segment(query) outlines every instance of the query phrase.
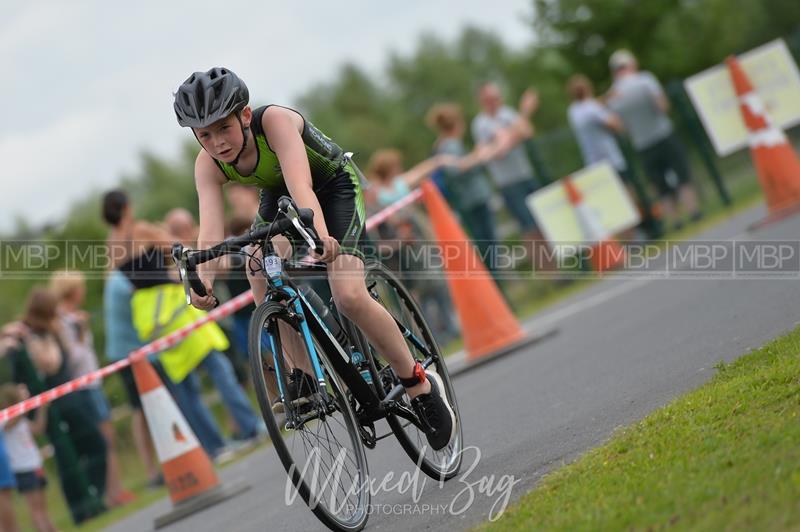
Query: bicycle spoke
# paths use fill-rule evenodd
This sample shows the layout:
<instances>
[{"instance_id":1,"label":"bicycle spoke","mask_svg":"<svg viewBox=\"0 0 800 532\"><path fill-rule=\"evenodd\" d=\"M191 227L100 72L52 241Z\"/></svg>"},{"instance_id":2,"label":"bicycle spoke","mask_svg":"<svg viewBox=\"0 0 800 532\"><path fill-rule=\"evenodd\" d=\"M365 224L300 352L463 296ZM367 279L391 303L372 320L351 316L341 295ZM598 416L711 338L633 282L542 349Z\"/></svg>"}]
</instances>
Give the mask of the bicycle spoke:
<instances>
[{"instance_id":1,"label":"bicycle spoke","mask_svg":"<svg viewBox=\"0 0 800 532\"><path fill-rule=\"evenodd\" d=\"M395 415L388 418L390 426L404 449L415 462L432 478L451 478L457 473L461 463L460 449L462 448L459 414L454 402L452 386L438 346L427 325L424 317L408 291L395 277L377 262L368 267L367 284L375 298L409 334L405 338L407 347L415 360L423 362L430 357L431 363L427 369L438 373L445 385L444 392L456 415L456 435L446 447L437 451L431 448L424 433L418 426L402 417ZM410 402L406 394L399 399L410 409ZM373 349L372 354L374 358L381 358L380 354Z\"/></svg>"},{"instance_id":2,"label":"bicycle spoke","mask_svg":"<svg viewBox=\"0 0 800 532\"><path fill-rule=\"evenodd\" d=\"M368 488L362 480L366 477L366 458L354 414L335 377L330 371L324 357L319 361L326 376L326 392L336 406L330 411L315 387L309 390L302 378L289 385L288 376L281 376L286 396L284 406L290 420L296 418L296 413L303 412L298 425L285 431L275 430L275 426L268 424L274 445L287 471L298 475L295 481L298 492L319 518L333 528L354 528L366 521L369 496ZM278 360L298 360L297 356L308 356L308 349L303 353L295 353L293 346L292 356L288 358L284 350L288 345L305 346L302 335L299 342L280 342L280 338L276 338L275 345ZM260 405L269 418L273 415L270 409L265 408L268 402L261 378L257 392ZM268 346L259 340L257 354L267 356ZM299 334L293 324L276 315L275 321L283 320L294 334ZM307 396L311 402L307 405L298 405L295 400ZM286 362L286 373L297 364ZM269 330L278 331L277 323L273 322ZM279 335L288 334L284 325ZM256 358L251 353L251 365Z\"/></svg>"}]
</instances>

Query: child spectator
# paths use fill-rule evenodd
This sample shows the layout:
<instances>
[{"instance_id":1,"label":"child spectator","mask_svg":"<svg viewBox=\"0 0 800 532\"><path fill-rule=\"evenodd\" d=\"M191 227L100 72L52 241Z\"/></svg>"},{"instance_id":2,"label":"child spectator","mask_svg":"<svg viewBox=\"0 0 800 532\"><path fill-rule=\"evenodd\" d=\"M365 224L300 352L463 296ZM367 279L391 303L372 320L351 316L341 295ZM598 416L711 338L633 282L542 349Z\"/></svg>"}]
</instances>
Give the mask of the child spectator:
<instances>
[{"instance_id":1,"label":"child spectator","mask_svg":"<svg viewBox=\"0 0 800 532\"><path fill-rule=\"evenodd\" d=\"M5 445L3 434L0 432L0 529L4 531L15 532L18 530L16 522L16 518L13 503L13 490L16 486L16 481L11 468L10 462Z\"/></svg>"},{"instance_id":2,"label":"child spectator","mask_svg":"<svg viewBox=\"0 0 800 532\"><path fill-rule=\"evenodd\" d=\"M0 430L0 530L14 532L18 531L13 503L13 490L16 486L16 481L11 466L2 430ZM8 381L13 373L11 358L6 356L8 352L18 346L19 340L7 324L0 333L0 374L3 381Z\"/></svg>"},{"instance_id":3,"label":"child spectator","mask_svg":"<svg viewBox=\"0 0 800 532\"><path fill-rule=\"evenodd\" d=\"M5 423L2 429L11 468L14 474L18 491L25 497L34 526L38 532L56 532L48 513L45 492L47 481L44 471L42 457L32 435L44 434L47 418L46 405L36 409L32 423L24 416L17 417ZM25 385L11 384L2 384L0 388L0 410L29 398L30 395Z\"/></svg>"}]
</instances>

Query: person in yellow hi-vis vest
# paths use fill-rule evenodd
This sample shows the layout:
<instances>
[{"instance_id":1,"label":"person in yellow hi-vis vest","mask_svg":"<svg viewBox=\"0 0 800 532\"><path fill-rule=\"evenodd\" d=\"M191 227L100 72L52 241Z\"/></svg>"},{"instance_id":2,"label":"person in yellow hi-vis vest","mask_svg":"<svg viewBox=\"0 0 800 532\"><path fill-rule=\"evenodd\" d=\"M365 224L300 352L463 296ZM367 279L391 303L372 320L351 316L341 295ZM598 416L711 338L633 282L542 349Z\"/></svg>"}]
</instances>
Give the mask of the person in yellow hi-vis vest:
<instances>
[{"instance_id":1,"label":"person in yellow hi-vis vest","mask_svg":"<svg viewBox=\"0 0 800 532\"><path fill-rule=\"evenodd\" d=\"M156 286L138 289L132 295L133 324L142 340L150 341L171 333L202 318L207 313L186 305L183 287L177 284L163 284ZM175 346L160 353L159 358L165 371L173 382L181 382L213 351L223 351L229 348L229 342L224 333L216 323L211 322L190 333L185 340Z\"/></svg>"},{"instance_id":2,"label":"person in yellow hi-vis vest","mask_svg":"<svg viewBox=\"0 0 800 532\"><path fill-rule=\"evenodd\" d=\"M266 434L266 427L261 419L256 413L238 380L231 360L217 349L208 354L201 362L200 367L207 372L221 396L222 400L236 425L234 432L234 439L241 441L257 441L261 436ZM197 227L193 216L188 210L181 208L174 208L166 214L164 221L164 227L185 246L196 247ZM181 304L185 306L185 300L181 298ZM199 315L206 314L201 311Z\"/></svg>"},{"instance_id":3,"label":"person in yellow hi-vis vest","mask_svg":"<svg viewBox=\"0 0 800 532\"><path fill-rule=\"evenodd\" d=\"M171 246L173 239L166 230L148 222L135 220L126 193L116 190L106 194L103 201L103 217L112 228L108 238L108 248L112 269L117 269L128 279L133 287L131 302L132 323L141 341L146 342L172 332L202 316L203 312L185 305L183 293L175 275L169 268L167 249ZM174 347L159 354L153 365L176 400L192 429L208 454L214 458L225 451L225 442L214 419L200 398L199 382L193 370L217 349L227 349L229 341L216 323L210 323L193 332L183 341Z\"/></svg>"}]
</instances>

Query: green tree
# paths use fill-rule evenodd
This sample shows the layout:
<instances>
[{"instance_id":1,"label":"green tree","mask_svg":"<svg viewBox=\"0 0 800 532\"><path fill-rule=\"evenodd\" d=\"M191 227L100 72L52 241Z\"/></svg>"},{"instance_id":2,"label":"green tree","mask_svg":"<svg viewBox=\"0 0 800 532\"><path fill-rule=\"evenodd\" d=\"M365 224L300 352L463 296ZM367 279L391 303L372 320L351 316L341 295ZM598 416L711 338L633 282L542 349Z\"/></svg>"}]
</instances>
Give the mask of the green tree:
<instances>
[{"instance_id":1,"label":"green tree","mask_svg":"<svg viewBox=\"0 0 800 532\"><path fill-rule=\"evenodd\" d=\"M607 66L608 56L617 48L628 48L638 56L642 65L664 79L683 78L722 61L728 54L741 52L775 38L800 30L800 3L793 0L657 0L640 1L619 0L533 0L534 14L532 25L539 39L539 47L559 50L575 70L584 73L596 81L607 84L610 76Z\"/></svg>"},{"instance_id":2,"label":"green tree","mask_svg":"<svg viewBox=\"0 0 800 532\"><path fill-rule=\"evenodd\" d=\"M297 99L297 107L317 126L331 136L345 149L359 155L357 159L363 161L362 156L367 156L378 146L393 142L388 124L392 123L391 111L392 107L389 100L382 89L364 72L354 65L348 64L341 68L337 79L331 83L319 84L307 91Z\"/></svg>"},{"instance_id":3,"label":"green tree","mask_svg":"<svg viewBox=\"0 0 800 532\"><path fill-rule=\"evenodd\" d=\"M555 124L557 120L563 121L563 80L568 74L567 64L557 51L526 50L519 52L509 50L495 34L475 28L466 28L454 42L447 42L432 34L422 34L414 51L407 55L390 54L385 72L374 79L353 65L344 65L335 81L316 86L299 97L298 106L312 120L344 147L360 154L359 161L363 163L376 149L392 147L402 150L409 165L430 155L434 133L424 127L424 117L430 107L438 102L449 101L460 103L469 118L477 112L476 91L481 83L489 80L498 82L506 91L509 103L514 106L521 92L532 84L544 92L553 105L543 112L545 123Z\"/></svg>"},{"instance_id":4,"label":"green tree","mask_svg":"<svg viewBox=\"0 0 800 532\"><path fill-rule=\"evenodd\" d=\"M159 220L172 208L183 207L197 215L198 204L194 180L194 162L200 148L195 140L185 142L177 159L172 160L160 158L150 153L142 153L141 158L141 169L134 175L122 179L122 187L129 192L137 216L149 220Z\"/></svg>"}]
</instances>

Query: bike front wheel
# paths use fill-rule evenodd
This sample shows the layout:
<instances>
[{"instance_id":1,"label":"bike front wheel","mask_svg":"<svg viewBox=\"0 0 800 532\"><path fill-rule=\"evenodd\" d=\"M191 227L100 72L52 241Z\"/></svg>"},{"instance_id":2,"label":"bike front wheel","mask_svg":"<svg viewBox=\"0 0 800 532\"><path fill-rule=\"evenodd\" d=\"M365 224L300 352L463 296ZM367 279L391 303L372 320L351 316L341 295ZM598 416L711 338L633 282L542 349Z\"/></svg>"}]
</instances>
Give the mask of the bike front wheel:
<instances>
[{"instance_id":1,"label":"bike front wheel","mask_svg":"<svg viewBox=\"0 0 800 532\"><path fill-rule=\"evenodd\" d=\"M356 531L363 529L367 521L370 496L366 455L353 409L344 392L344 388L324 354L315 346L325 381L322 387L316 380L300 379L306 388L289 379L291 370L288 360L310 359L309 350L299 321L283 304L268 302L258 306L251 319L249 334L249 357L258 403L274 446L294 488L321 522L333 530ZM272 409L275 397L270 397L267 383L270 378L276 378L281 384L286 421L280 423ZM292 489L286 489L288 505ZM288 345L291 357L284 357ZM303 353L295 352L302 347Z\"/></svg>"}]
</instances>

